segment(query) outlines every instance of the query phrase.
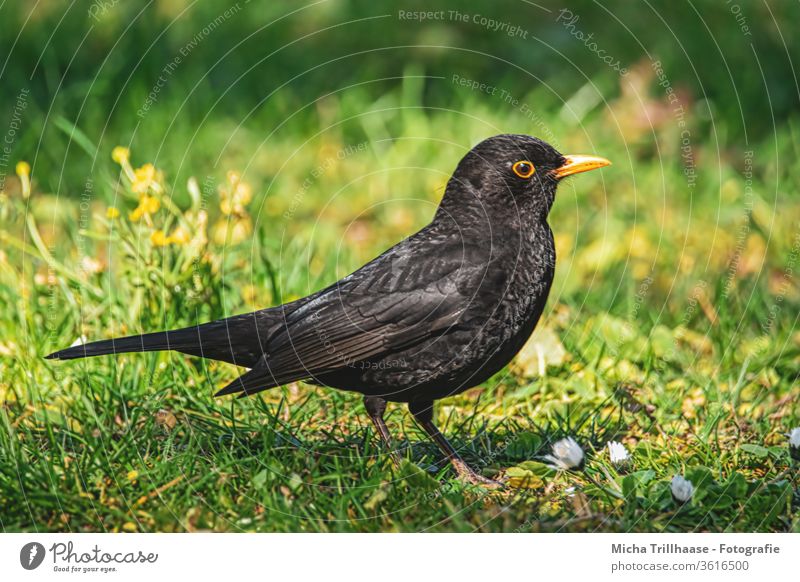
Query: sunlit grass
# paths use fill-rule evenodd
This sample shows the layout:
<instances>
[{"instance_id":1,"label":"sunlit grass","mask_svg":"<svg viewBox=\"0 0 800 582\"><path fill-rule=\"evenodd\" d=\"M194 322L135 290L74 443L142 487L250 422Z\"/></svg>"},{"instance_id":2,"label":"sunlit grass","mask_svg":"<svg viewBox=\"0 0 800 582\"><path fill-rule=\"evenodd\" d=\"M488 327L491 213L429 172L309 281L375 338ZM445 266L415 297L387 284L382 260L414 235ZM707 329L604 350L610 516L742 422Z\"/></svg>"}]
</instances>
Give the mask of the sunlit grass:
<instances>
[{"instance_id":1,"label":"sunlit grass","mask_svg":"<svg viewBox=\"0 0 800 582\"><path fill-rule=\"evenodd\" d=\"M498 132L538 132L518 110L488 107L465 96L463 112L420 109L405 90L371 105L357 93L319 109L323 132L287 131L267 140L249 128L208 127L201 136L219 142L219 164L185 167L175 149L148 160L146 140L100 153L97 172L85 192L55 197L44 185L52 182L21 163L0 198L0 358L0 524L5 530L136 531L221 530L306 531L770 530L799 531L796 465L792 466L786 433L800 423L796 385L800 360L797 271L800 249L795 177L735 148L719 150L708 140L692 142L697 184L689 187L674 121L666 117L647 133L620 125L613 114L628 107L624 95L605 113L574 121L552 109L547 116L562 152L598 153L615 161L613 168L563 184L551 218L559 253L557 279L532 350L484 386L439 403L439 421L467 459L488 475L510 478L510 488L490 493L460 485L402 407L391 407L388 421L408 462L400 471L393 468L363 413L359 396L295 384L245 400L213 399L212 393L238 373L233 367L174 354L132 354L64 363L44 361L41 356L82 338L95 339L180 326L280 303L310 293L348 273L430 220L454 164L475 141ZM588 454L584 471L554 472L541 462L554 440L573 435ZM683 507L673 500L668 486L674 475L685 475L695 486L694 498ZM608 461L608 441L621 441L633 455L630 466L620 471ZM190 148L189 130L168 136Z\"/></svg>"}]
</instances>

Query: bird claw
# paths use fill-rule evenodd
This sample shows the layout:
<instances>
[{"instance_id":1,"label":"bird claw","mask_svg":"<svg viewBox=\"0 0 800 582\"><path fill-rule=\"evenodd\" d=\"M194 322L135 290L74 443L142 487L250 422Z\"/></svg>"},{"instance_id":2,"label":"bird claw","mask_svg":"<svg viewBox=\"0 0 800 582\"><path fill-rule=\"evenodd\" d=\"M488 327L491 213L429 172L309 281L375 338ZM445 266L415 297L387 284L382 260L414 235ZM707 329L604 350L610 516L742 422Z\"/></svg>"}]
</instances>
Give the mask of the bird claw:
<instances>
[{"instance_id":1,"label":"bird claw","mask_svg":"<svg viewBox=\"0 0 800 582\"><path fill-rule=\"evenodd\" d=\"M472 470L466 471L459 471L458 475L459 479L467 483L490 489L500 489L505 488L505 483L502 481L494 480L483 476Z\"/></svg>"}]
</instances>

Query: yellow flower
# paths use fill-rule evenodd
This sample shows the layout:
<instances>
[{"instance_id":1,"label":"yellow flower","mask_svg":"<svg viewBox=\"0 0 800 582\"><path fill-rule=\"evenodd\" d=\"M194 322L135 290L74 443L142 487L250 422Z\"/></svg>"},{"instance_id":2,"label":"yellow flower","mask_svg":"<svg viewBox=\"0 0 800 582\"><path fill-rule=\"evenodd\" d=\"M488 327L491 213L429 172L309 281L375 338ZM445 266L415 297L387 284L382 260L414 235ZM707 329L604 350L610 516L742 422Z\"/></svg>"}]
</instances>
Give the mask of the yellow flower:
<instances>
[{"instance_id":1,"label":"yellow flower","mask_svg":"<svg viewBox=\"0 0 800 582\"><path fill-rule=\"evenodd\" d=\"M171 235L167 236L162 229L156 230L152 233L150 238L153 245L159 247L167 246L173 244L179 245L179 246L187 244L191 240L188 232L184 228L179 226L175 229Z\"/></svg>"},{"instance_id":2,"label":"yellow flower","mask_svg":"<svg viewBox=\"0 0 800 582\"><path fill-rule=\"evenodd\" d=\"M253 284L247 284L242 289L242 296L245 302L249 303L255 300L257 297L258 290Z\"/></svg>"},{"instance_id":3,"label":"yellow flower","mask_svg":"<svg viewBox=\"0 0 800 582\"><path fill-rule=\"evenodd\" d=\"M112 156L112 160L121 165L123 165L127 162L129 162L130 156L130 152L129 148L122 146L116 146L112 151L111 158Z\"/></svg>"},{"instance_id":4,"label":"yellow flower","mask_svg":"<svg viewBox=\"0 0 800 582\"><path fill-rule=\"evenodd\" d=\"M169 239L161 229L154 231L151 235L150 239L153 245L159 247L166 246L171 243Z\"/></svg>"},{"instance_id":5,"label":"yellow flower","mask_svg":"<svg viewBox=\"0 0 800 582\"><path fill-rule=\"evenodd\" d=\"M15 171L19 177L26 176L30 176L30 165L25 161L19 161L16 165Z\"/></svg>"},{"instance_id":6,"label":"yellow flower","mask_svg":"<svg viewBox=\"0 0 800 582\"><path fill-rule=\"evenodd\" d=\"M227 215L236 215L243 216L246 212L245 207L252 199L252 190L249 184L242 181L238 173L229 170L227 176L228 184L228 188L220 187L220 198L221 196L220 208L223 213Z\"/></svg>"},{"instance_id":7,"label":"yellow flower","mask_svg":"<svg viewBox=\"0 0 800 582\"><path fill-rule=\"evenodd\" d=\"M112 151L112 159L121 166L129 180L133 181L134 177L134 172L130 162L130 151L127 147L121 146L116 146Z\"/></svg>"},{"instance_id":8,"label":"yellow flower","mask_svg":"<svg viewBox=\"0 0 800 582\"><path fill-rule=\"evenodd\" d=\"M29 164L24 161L19 161L16 165L15 169L20 181L23 198L25 199L29 198L31 192L30 171L31 169Z\"/></svg>"},{"instance_id":9,"label":"yellow flower","mask_svg":"<svg viewBox=\"0 0 800 582\"><path fill-rule=\"evenodd\" d=\"M208 242L207 235L208 216L206 210L201 210L195 215L193 213L186 217L194 226L194 233L190 242L188 243L190 256L195 256L199 255Z\"/></svg>"},{"instance_id":10,"label":"yellow flower","mask_svg":"<svg viewBox=\"0 0 800 582\"><path fill-rule=\"evenodd\" d=\"M145 194L140 197L139 206L129 215L131 221L136 222L143 217L148 217L156 212L160 209L160 200L156 197Z\"/></svg>"},{"instance_id":11,"label":"yellow flower","mask_svg":"<svg viewBox=\"0 0 800 582\"><path fill-rule=\"evenodd\" d=\"M106 217L111 220L118 218L120 214L119 210L115 207L111 206L113 207L108 207L106 211Z\"/></svg>"},{"instance_id":12,"label":"yellow flower","mask_svg":"<svg viewBox=\"0 0 800 582\"><path fill-rule=\"evenodd\" d=\"M134 193L141 194L145 194L151 190L157 193L162 191L161 183L163 179L163 174L154 167L153 164L148 163L134 171L134 175L132 181L132 189Z\"/></svg>"},{"instance_id":13,"label":"yellow flower","mask_svg":"<svg viewBox=\"0 0 800 582\"><path fill-rule=\"evenodd\" d=\"M230 219L222 218L216 223L213 234L215 242L221 245L228 243L234 245L244 241L249 237L253 229L252 222L249 216L244 215L235 217Z\"/></svg>"}]
</instances>

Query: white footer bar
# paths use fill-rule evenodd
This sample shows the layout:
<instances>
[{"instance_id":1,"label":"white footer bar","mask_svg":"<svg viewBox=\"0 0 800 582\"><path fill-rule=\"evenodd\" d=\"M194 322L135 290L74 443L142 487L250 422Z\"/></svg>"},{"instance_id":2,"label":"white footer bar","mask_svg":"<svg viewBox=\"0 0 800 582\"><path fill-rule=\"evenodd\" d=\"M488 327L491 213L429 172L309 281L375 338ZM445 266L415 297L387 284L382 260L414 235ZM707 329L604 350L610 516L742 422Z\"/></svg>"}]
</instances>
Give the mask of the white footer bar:
<instances>
[{"instance_id":1,"label":"white footer bar","mask_svg":"<svg viewBox=\"0 0 800 582\"><path fill-rule=\"evenodd\" d=\"M724 580L796 575L800 562L800 534L221 534L199 533L183 534L0 534L0 579L9 580L94 579L141 582L149 577L225 581L247 576L249 580L323 579L327 582L368 580L374 582L442 580L529 580L640 580L647 579Z\"/></svg>"}]
</instances>

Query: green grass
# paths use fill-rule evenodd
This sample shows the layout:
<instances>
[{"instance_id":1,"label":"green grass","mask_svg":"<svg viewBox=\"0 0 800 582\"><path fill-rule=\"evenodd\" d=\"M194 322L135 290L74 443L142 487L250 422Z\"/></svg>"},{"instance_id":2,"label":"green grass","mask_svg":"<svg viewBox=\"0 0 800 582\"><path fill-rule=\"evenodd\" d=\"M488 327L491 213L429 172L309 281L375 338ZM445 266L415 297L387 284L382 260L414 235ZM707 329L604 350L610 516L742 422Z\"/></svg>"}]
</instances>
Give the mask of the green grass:
<instances>
[{"instance_id":1,"label":"green grass","mask_svg":"<svg viewBox=\"0 0 800 582\"><path fill-rule=\"evenodd\" d=\"M309 293L347 273L428 221L455 162L478 139L503 131L540 133L521 112L467 92L450 111L419 108L418 87L411 78L376 104L357 90L330 104L345 122L314 138L307 119L268 141L246 122L237 130L224 117L200 127L201 153L180 162L195 129L180 123L165 136L139 135L131 148L135 167L152 160L166 171L167 194L152 226L127 220L137 201L104 147L91 171L89 156L79 160L94 179L87 207L81 208L81 192L59 197L48 193L54 177L36 175L30 201L23 201L18 182L9 179L0 207L3 248L0 260L0 527L12 531L800 531L800 493L785 434L800 423L797 396L800 349L798 330L798 154L791 120L776 138L787 162L777 168L763 152L774 151L774 141L753 144L753 192L745 189L746 157L741 147L694 141L698 186L687 187L674 118L665 118L647 136L627 133L605 114L591 112L578 126L559 117L557 108L534 90L527 99L540 103L563 152L595 152L614 160L614 167L569 181L561 189L551 218L559 253L557 278L541 326L556 333L568 356L538 378L512 367L478 388L438 403L437 420L468 461L489 476L511 478L511 486L497 493L461 485L404 408L390 405L388 423L407 462L394 469L355 395L299 384L243 400L213 399L212 393L238 373L235 368L175 354L133 354L71 362L47 362L41 357L84 334L91 339L183 325L270 305ZM216 190L228 168L240 171L255 193L247 208L254 232L237 244L215 241L219 202ZM588 453L584 471L555 473L540 463L553 441L570 434ZM211 215L207 245L154 247L152 231L183 225L195 235L202 206ZM624 441L635 460L622 474L609 464L605 446L610 439ZM697 487L693 501L681 508L670 498L669 480L685 474ZM194 203L184 184L190 174L212 186ZM80 268L85 255L101 263L97 273ZM164 149L154 161L140 152L155 151L162 136ZM219 167L201 163L222 150ZM119 219L105 218L110 204L121 210ZM625 96L609 105L624 113Z\"/></svg>"}]
</instances>

